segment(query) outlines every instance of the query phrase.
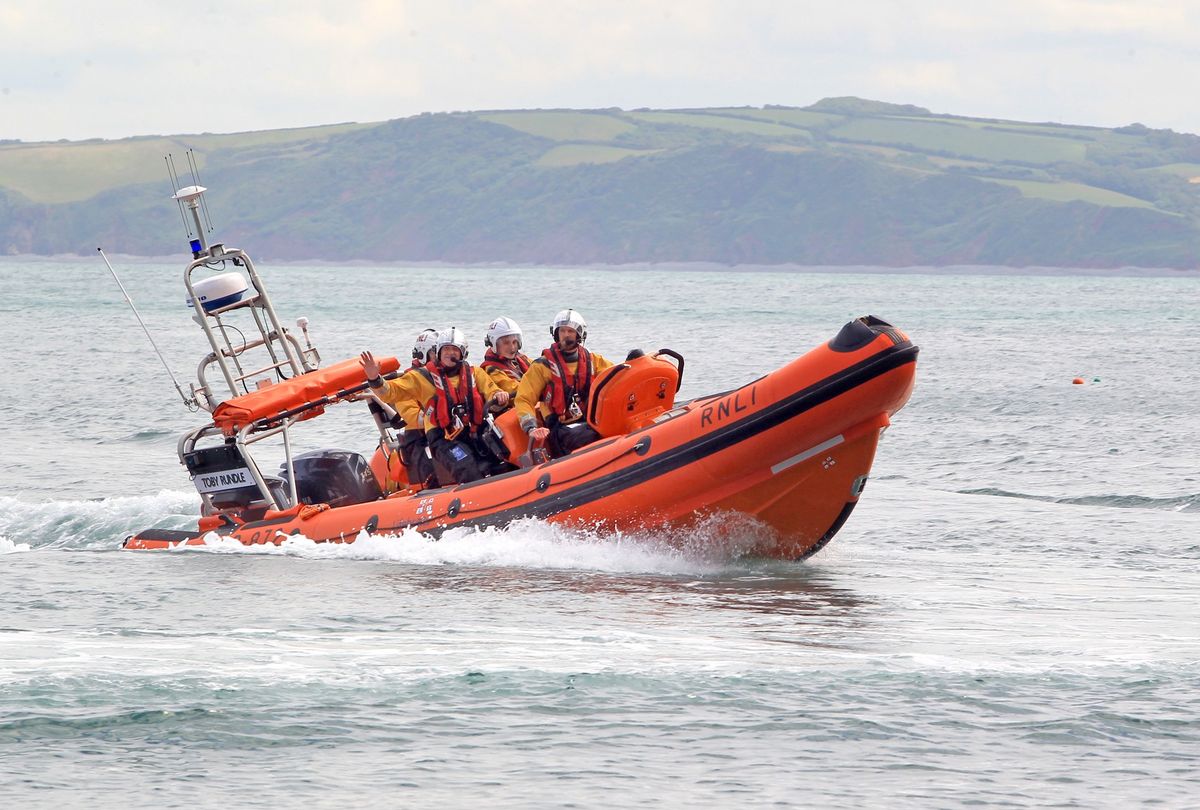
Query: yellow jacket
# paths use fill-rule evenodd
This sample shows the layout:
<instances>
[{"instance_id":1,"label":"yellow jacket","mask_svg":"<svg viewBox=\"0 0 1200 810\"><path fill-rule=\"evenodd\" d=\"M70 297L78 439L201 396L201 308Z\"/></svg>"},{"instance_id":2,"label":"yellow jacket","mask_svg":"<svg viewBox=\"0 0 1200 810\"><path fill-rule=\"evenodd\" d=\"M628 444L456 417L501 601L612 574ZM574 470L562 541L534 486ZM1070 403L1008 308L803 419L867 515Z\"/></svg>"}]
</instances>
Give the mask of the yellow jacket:
<instances>
[{"instance_id":1,"label":"yellow jacket","mask_svg":"<svg viewBox=\"0 0 1200 810\"><path fill-rule=\"evenodd\" d=\"M485 371L479 367L470 366L475 386L485 403L500 391ZM429 388L430 394L426 401L425 408L425 429L427 434L439 429L428 410L431 406L436 391L431 384L424 380L422 375L423 380ZM460 375L456 374L452 376L447 375L446 382L451 387L456 387L459 383Z\"/></svg>"},{"instance_id":2,"label":"yellow jacket","mask_svg":"<svg viewBox=\"0 0 1200 810\"><path fill-rule=\"evenodd\" d=\"M515 395L519 382L517 378L513 376L516 372L510 373L500 368L489 367L486 370L491 379L496 385L500 389L511 395ZM525 359L532 364L532 362L527 356Z\"/></svg>"},{"instance_id":3,"label":"yellow jacket","mask_svg":"<svg viewBox=\"0 0 1200 810\"><path fill-rule=\"evenodd\" d=\"M535 412L537 403L541 401L552 376L550 368L545 358L539 357L531 363L530 367L518 384L516 392L516 408L522 429L527 431L537 426ZM595 352L591 352L594 375L615 364ZM574 374L577 367L577 362L566 362L567 374Z\"/></svg>"},{"instance_id":4,"label":"yellow jacket","mask_svg":"<svg viewBox=\"0 0 1200 810\"><path fill-rule=\"evenodd\" d=\"M386 380L381 388L371 389L379 398L396 409L397 413L403 418L406 424L406 430L424 430L423 411L434 393L434 388L417 369L420 367L412 367L396 379Z\"/></svg>"},{"instance_id":5,"label":"yellow jacket","mask_svg":"<svg viewBox=\"0 0 1200 810\"><path fill-rule=\"evenodd\" d=\"M423 373L416 369L412 369L394 380L385 381L383 388L373 390L382 400L395 407L410 429L423 429L427 432L437 427L430 420L425 418L425 411L431 403L436 393L436 389ZM500 390L483 369L470 365L476 387L486 402ZM457 386L460 374L446 376L448 385Z\"/></svg>"}]
</instances>

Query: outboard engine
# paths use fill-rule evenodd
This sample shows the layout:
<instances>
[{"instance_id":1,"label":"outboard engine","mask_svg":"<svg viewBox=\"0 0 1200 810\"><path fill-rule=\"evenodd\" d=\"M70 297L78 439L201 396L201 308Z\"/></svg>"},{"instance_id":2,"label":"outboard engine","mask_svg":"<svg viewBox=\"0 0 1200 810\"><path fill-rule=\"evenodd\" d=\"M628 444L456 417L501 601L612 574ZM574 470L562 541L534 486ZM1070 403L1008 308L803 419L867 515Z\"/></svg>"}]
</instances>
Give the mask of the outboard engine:
<instances>
[{"instance_id":1,"label":"outboard engine","mask_svg":"<svg viewBox=\"0 0 1200 810\"><path fill-rule=\"evenodd\" d=\"M194 484L204 500L203 511L205 515L231 511L236 512L252 509L263 511L276 505L264 497L249 470L246 459L235 445L224 444L193 450L184 454L183 459L191 475ZM280 479L268 476L264 479L277 503L286 503L287 491Z\"/></svg>"},{"instance_id":2,"label":"outboard engine","mask_svg":"<svg viewBox=\"0 0 1200 810\"><path fill-rule=\"evenodd\" d=\"M358 453L340 450L319 450L298 455L292 460L296 478L296 490L299 502L307 504L325 503L334 508L380 499L383 494L367 460ZM281 465L281 476L286 480L288 476L286 465Z\"/></svg>"}]
</instances>

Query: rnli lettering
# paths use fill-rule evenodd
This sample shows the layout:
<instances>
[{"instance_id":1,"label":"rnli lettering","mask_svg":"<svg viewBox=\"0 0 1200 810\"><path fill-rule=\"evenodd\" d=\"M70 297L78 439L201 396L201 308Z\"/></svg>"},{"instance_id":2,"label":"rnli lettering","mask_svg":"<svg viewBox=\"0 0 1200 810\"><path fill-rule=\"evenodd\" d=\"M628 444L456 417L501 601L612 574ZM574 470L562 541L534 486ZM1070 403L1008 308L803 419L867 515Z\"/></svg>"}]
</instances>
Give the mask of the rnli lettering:
<instances>
[{"instance_id":1,"label":"rnli lettering","mask_svg":"<svg viewBox=\"0 0 1200 810\"><path fill-rule=\"evenodd\" d=\"M420 520L427 520L432 518L434 501L433 497L428 497L420 500L415 511L416 517Z\"/></svg>"},{"instance_id":2,"label":"rnli lettering","mask_svg":"<svg viewBox=\"0 0 1200 810\"><path fill-rule=\"evenodd\" d=\"M749 390L741 389L730 395L724 396L716 405L704 407L701 411L700 428L713 426L724 421L756 404L756 386L751 386Z\"/></svg>"},{"instance_id":3,"label":"rnli lettering","mask_svg":"<svg viewBox=\"0 0 1200 810\"><path fill-rule=\"evenodd\" d=\"M192 479L199 493L209 493L249 486L255 486L255 482L248 468L243 468L199 474Z\"/></svg>"}]
</instances>

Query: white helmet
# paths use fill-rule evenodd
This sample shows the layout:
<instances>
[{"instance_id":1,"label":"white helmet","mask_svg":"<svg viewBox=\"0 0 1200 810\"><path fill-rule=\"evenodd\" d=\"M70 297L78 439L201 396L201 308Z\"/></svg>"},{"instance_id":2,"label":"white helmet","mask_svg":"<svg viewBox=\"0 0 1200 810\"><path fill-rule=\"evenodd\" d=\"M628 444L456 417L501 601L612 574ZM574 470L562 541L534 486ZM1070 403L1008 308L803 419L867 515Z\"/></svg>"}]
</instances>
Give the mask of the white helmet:
<instances>
[{"instance_id":1,"label":"white helmet","mask_svg":"<svg viewBox=\"0 0 1200 810\"><path fill-rule=\"evenodd\" d=\"M501 338L514 335L518 338L518 351L522 346L522 331L519 325L515 320L501 316L492 321L488 328L485 338L485 347L496 348Z\"/></svg>"},{"instance_id":2,"label":"white helmet","mask_svg":"<svg viewBox=\"0 0 1200 810\"><path fill-rule=\"evenodd\" d=\"M587 327L586 322L581 314L572 309L566 309L557 313L550 329L550 333L557 342L558 336L558 329L563 326L573 328L578 334L580 343L585 342L587 337Z\"/></svg>"},{"instance_id":3,"label":"white helmet","mask_svg":"<svg viewBox=\"0 0 1200 810\"><path fill-rule=\"evenodd\" d=\"M418 335L414 344L412 355L413 359L417 359L424 363L430 359L430 354L435 351L438 334L438 329L427 328Z\"/></svg>"},{"instance_id":4,"label":"white helmet","mask_svg":"<svg viewBox=\"0 0 1200 810\"><path fill-rule=\"evenodd\" d=\"M450 327L439 332L436 341L436 347L437 359L440 360L440 352L443 347L452 345L458 347L464 360L468 357L468 347L465 335L462 331L455 327Z\"/></svg>"}]
</instances>

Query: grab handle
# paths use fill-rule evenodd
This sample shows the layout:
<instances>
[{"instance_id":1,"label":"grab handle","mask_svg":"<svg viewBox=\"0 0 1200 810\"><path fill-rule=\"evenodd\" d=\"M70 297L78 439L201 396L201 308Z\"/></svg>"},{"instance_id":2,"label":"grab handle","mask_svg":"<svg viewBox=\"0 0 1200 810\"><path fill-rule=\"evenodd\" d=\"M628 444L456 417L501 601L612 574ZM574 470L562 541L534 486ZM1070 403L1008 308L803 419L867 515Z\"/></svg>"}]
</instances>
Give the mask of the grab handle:
<instances>
[{"instance_id":1,"label":"grab handle","mask_svg":"<svg viewBox=\"0 0 1200 810\"><path fill-rule=\"evenodd\" d=\"M663 348L658 350L655 356L665 355L674 359L677 361L678 375L676 390L677 393L681 386L683 377L685 361L682 355L670 349Z\"/></svg>"}]
</instances>

